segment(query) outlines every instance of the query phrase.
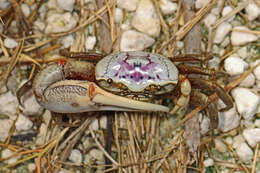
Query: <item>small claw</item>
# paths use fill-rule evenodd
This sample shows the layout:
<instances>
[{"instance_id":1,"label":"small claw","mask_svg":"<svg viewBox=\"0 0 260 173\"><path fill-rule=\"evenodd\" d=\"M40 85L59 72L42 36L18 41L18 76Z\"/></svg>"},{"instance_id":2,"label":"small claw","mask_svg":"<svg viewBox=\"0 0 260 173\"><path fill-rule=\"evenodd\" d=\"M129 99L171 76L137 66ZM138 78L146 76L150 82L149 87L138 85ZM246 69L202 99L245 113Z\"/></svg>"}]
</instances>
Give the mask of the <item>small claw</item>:
<instances>
[{"instance_id":1,"label":"small claw","mask_svg":"<svg viewBox=\"0 0 260 173\"><path fill-rule=\"evenodd\" d=\"M45 89L42 98L38 99L39 103L46 108L54 112L67 113L73 113L93 111L103 111L107 110L118 111L156 111L169 112L169 108L164 106L145 102L138 101L109 93L98 87L95 83L91 82L72 80L64 80L55 83Z\"/></svg>"}]
</instances>

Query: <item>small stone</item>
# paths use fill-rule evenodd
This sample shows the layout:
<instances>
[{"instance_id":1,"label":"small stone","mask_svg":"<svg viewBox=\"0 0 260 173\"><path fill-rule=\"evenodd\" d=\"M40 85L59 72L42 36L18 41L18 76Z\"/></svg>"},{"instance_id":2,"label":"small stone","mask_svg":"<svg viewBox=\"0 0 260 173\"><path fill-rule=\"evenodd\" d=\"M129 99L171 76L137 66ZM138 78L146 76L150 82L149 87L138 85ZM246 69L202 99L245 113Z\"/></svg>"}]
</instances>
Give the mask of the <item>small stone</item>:
<instances>
[{"instance_id":1,"label":"small stone","mask_svg":"<svg viewBox=\"0 0 260 173\"><path fill-rule=\"evenodd\" d=\"M22 3L21 6L20 6L23 13L25 17L29 17L30 13L30 9L28 5L24 3Z\"/></svg>"},{"instance_id":2,"label":"small stone","mask_svg":"<svg viewBox=\"0 0 260 173\"><path fill-rule=\"evenodd\" d=\"M2 152L1 158L5 158L10 156L14 154L14 152L8 149L3 149ZM15 157L11 157L10 159L3 161L8 164L12 164L16 162L17 162L17 160L21 157L19 156L13 156Z\"/></svg>"},{"instance_id":3,"label":"small stone","mask_svg":"<svg viewBox=\"0 0 260 173\"><path fill-rule=\"evenodd\" d=\"M124 0L117 0L117 6L121 8L126 9L128 11L135 11L137 7L139 0L132 0L128 1Z\"/></svg>"},{"instance_id":4,"label":"small stone","mask_svg":"<svg viewBox=\"0 0 260 173\"><path fill-rule=\"evenodd\" d=\"M120 50L123 51L140 51L145 49L146 48L151 46L155 41L154 39L146 35L139 32L137 32L133 30L128 30L130 31L125 31L122 35L121 41L120 44Z\"/></svg>"},{"instance_id":5,"label":"small stone","mask_svg":"<svg viewBox=\"0 0 260 173\"><path fill-rule=\"evenodd\" d=\"M244 88L234 88L231 93L235 101L239 114L243 116L244 118L244 119L248 120L252 118L255 114L258 108L260 101L260 100L259 96L249 90L250 89Z\"/></svg>"},{"instance_id":6,"label":"small stone","mask_svg":"<svg viewBox=\"0 0 260 173\"><path fill-rule=\"evenodd\" d=\"M242 59L238 57L234 56L231 56L227 58L224 62L224 68L228 74L233 75L237 75L241 74L248 68L248 64Z\"/></svg>"},{"instance_id":7,"label":"small stone","mask_svg":"<svg viewBox=\"0 0 260 173\"><path fill-rule=\"evenodd\" d=\"M233 143L233 138L229 136L229 138L228 136L225 140L227 144L232 145Z\"/></svg>"},{"instance_id":8,"label":"small stone","mask_svg":"<svg viewBox=\"0 0 260 173\"><path fill-rule=\"evenodd\" d=\"M260 119L256 119L254 123L255 126L259 128L260 128Z\"/></svg>"},{"instance_id":9,"label":"small stone","mask_svg":"<svg viewBox=\"0 0 260 173\"><path fill-rule=\"evenodd\" d=\"M96 37L94 36L88 36L85 42L85 49L88 50L93 50L96 43Z\"/></svg>"},{"instance_id":10,"label":"small stone","mask_svg":"<svg viewBox=\"0 0 260 173\"><path fill-rule=\"evenodd\" d=\"M230 6L225 6L223 9L222 14L223 18L225 16L232 11L233 11L233 8ZM228 19L228 22L232 21L235 17L234 15Z\"/></svg>"},{"instance_id":11,"label":"small stone","mask_svg":"<svg viewBox=\"0 0 260 173\"><path fill-rule=\"evenodd\" d=\"M254 148L259 141L260 143L260 128L253 128L251 129L246 129L243 131L243 135L249 145Z\"/></svg>"},{"instance_id":12,"label":"small stone","mask_svg":"<svg viewBox=\"0 0 260 173\"><path fill-rule=\"evenodd\" d=\"M238 85L242 87L248 87L246 88L252 87L255 83L255 76L251 73Z\"/></svg>"},{"instance_id":13,"label":"small stone","mask_svg":"<svg viewBox=\"0 0 260 173\"><path fill-rule=\"evenodd\" d=\"M73 149L70 154L69 159L71 161L74 163L80 164L81 162L82 164L82 158L83 160L82 154L79 150L75 149Z\"/></svg>"},{"instance_id":14,"label":"small stone","mask_svg":"<svg viewBox=\"0 0 260 173\"><path fill-rule=\"evenodd\" d=\"M245 140L242 135L238 135L233 138L233 143L232 147L235 148L239 147L240 144L245 142Z\"/></svg>"},{"instance_id":15,"label":"small stone","mask_svg":"<svg viewBox=\"0 0 260 173\"><path fill-rule=\"evenodd\" d=\"M35 172L36 168L36 165L33 163L29 163L28 165L28 169L30 173L31 173Z\"/></svg>"},{"instance_id":16,"label":"small stone","mask_svg":"<svg viewBox=\"0 0 260 173\"><path fill-rule=\"evenodd\" d=\"M69 36L62 37L61 42L63 46L63 48L68 48L72 45L74 41L74 37L71 35L67 35Z\"/></svg>"},{"instance_id":17,"label":"small stone","mask_svg":"<svg viewBox=\"0 0 260 173\"><path fill-rule=\"evenodd\" d=\"M215 15L211 13L210 13L205 17L204 22L204 23L207 27L208 28L212 27L214 25L216 21L216 15Z\"/></svg>"},{"instance_id":18,"label":"small stone","mask_svg":"<svg viewBox=\"0 0 260 173\"><path fill-rule=\"evenodd\" d=\"M168 14L172 14L177 10L178 6L177 4L172 2L168 0L160 0L159 3L160 8L163 14L166 15Z\"/></svg>"},{"instance_id":19,"label":"small stone","mask_svg":"<svg viewBox=\"0 0 260 173\"><path fill-rule=\"evenodd\" d=\"M248 51L247 48L248 50L247 46L245 46L241 48L237 51L237 53L239 56L240 57L244 59L247 58L248 54Z\"/></svg>"},{"instance_id":20,"label":"small stone","mask_svg":"<svg viewBox=\"0 0 260 173\"><path fill-rule=\"evenodd\" d=\"M98 119L94 119L96 120L93 120L91 124L90 123L90 127L92 128L92 130L96 131L100 128L99 127Z\"/></svg>"},{"instance_id":21,"label":"small stone","mask_svg":"<svg viewBox=\"0 0 260 173\"><path fill-rule=\"evenodd\" d=\"M242 143L236 148L236 152L240 160L245 163L249 163L252 160L253 156L253 152L251 148L244 142Z\"/></svg>"},{"instance_id":22,"label":"small stone","mask_svg":"<svg viewBox=\"0 0 260 173\"><path fill-rule=\"evenodd\" d=\"M61 14L57 13L48 14L47 20L47 27L45 28L45 32L46 34L50 33L54 33L65 32L70 30L75 27L77 23L77 19L76 15L73 15L69 12Z\"/></svg>"},{"instance_id":23,"label":"small stone","mask_svg":"<svg viewBox=\"0 0 260 173\"><path fill-rule=\"evenodd\" d=\"M37 21L39 20L36 21L32 24L35 26L33 26L36 30L43 31L44 31L45 27L45 23L41 21Z\"/></svg>"},{"instance_id":24,"label":"small stone","mask_svg":"<svg viewBox=\"0 0 260 173\"><path fill-rule=\"evenodd\" d=\"M9 132L13 124L13 120L7 119L0 119L0 141L3 142L6 140L9 135Z\"/></svg>"},{"instance_id":25,"label":"small stone","mask_svg":"<svg viewBox=\"0 0 260 173\"><path fill-rule=\"evenodd\" d=\"M196 9L200 9L201 8L210 2L208 1L210 0L196 0L195 5Z\"/></svg>"},{"instance_id":26,"label":"small stone","mask_svg":"<svg viewBox=\"0 0 260 173\"><path fill-rule=\"evenodd\" d=\"M160 21L152 2L149 0L140 0L140 2L134 16L132 20L132 26L138 30L139 31L147 34L154 37L158 37L160 33Z\"/></svg>"},{"instance_id":27,"label":"small stone","mask_svg":"<svg viewBox=\"0 0 260 173\"><path fill-rule=\"evenodd\" d=\"M44 110L42 106L40 106L36 100L35 96L34 95L30 95L30 97L25 99L25 101L23 103L23 107L21 107L23 114L26 115L30 116L35 115L33 116L37 115L40 116L42 114L43 110Z\"/></svg>"},{"instance_id":28,"label":"small stone","mask_svg":"<svg viewBox=\"0 0 260 173\"><path fill-rule=\"evenodd\" d=\"M8 115L12 120L15 120L16 118L16 110L18 106L18 102L17 97L13 95L11 91L8 92L0 95L0 113Z\"/></svg>"},{"instance_id":29,"label":"small stone","mask_svg":"<svg viewBox=\"0 0 260 173\"><path fill-rule=\"evenodd\" d=\"M100 122L99 125L100 123L100 128L103 129L107 129L107 116L103 116L100 118Z\"/></svg>"},{"instance_id":30,"label":"small stone","mask_svg":"<svg viewBox=\"0 0 260 173\"><path fill-rule=\"evenodd\" d=\"M0 9L4 9L9 8L7 7L11 4L7 1L9 0L0 0Z\"/></svg>"},{"instance_id":31,"label":"small stone","mask_svg":"<svg viewBox=\"0 0 260 173\"><path fill-rule=\"evenodd\" d=\"M223 153L227 151L227 148L225 144L219 139L215 139L214 141L215 143L215 147L219 152Z\"/></svg>"},{"instance_id":32,"label":"small stone","mask_svg":"<svg viewBox=\"0 0 260 173\"><path fill-rule=\"evenodd\" d=\"M122 9L118 8L115 8L115 14L114 19L115 23L120 23L122 21L123 17L123 13Z\"/></svg>"},{"instance_id":33,"label":"small stone","mask_svg":"<svg viewBox=\"0 0 260 173\"><path fill-rule=\"evenodd\" d=\"M98 163L103 163L105 158L104 159L104 155L102 151L97 149L93 149L90 151L90 155L98 161L100 162Z\"/></svg>"},{"instance_id":34,"label":"small stone","mask_svg":"<svg viewBox=\"0 0 260 173\"><path fill-rule=\"evenodd\" d=\"M259 38L255 35L250 33L235 31L235 30L235 29L249 31L249 29L247 27L243 26L238 26L233 28L234 30L234 31L232 31L231 37L231 41L233 46L240 46L257 40Z\"/></svg>"},{"instance_id":35,"label":"small stone","mask_svg":"<svg viewBox=\"0 0 260 173\"><path fill-rule=\"evenodd\" d=\"M232 29L232 25L226 22L221 23L218 27L217 27L215 36L214 40L215 41L213 42L218 44L222 42L226 36L231 30Z\"/></svg>"},{"instance_id":36,"label":"small stone","mask_svg":"<svg viewBox=\"0 0 260 173\"><path fill-rule=\"evenodd\" d=\"M4 41L4 45L6 48L10 48L11 49L17 47L18 43L13 39L7 37Z\"/></svg>"},{"instance_id":37,"label":"small stone","mask_svg":"<svg viewBox=\"0 0 260 173\"><path fill-rule=\"evenodd\" d=\"M214 163L213 159L209 158L205 160L204 161L203 163L205 167L209 167L214 165Z\"/></svg>"},{"instance_id":38,"label":"small stone","mask_svg":"<svg viewBox=\"0 0 260 173\"><path fill-rule=\"evenodd\" d=\"M32 121L28 119L28 118L21 114L19 114L18 120L16 122L15 127L16 125L16 130L19 131L23 131L23 130L25 131L31 129L33 125Z\"/></svg>"},{"instance_id":39,"label":"small stone","mask_svg":"<svg viewBox=\"0 0 260 173\"><path fill-rule=\"evenodd\" d=\"M65 0L67 1L61 0L57 0L58 6L62 9L68 11L72 12L71 11L73 10L75 2L75 0Z\"/></svg>"},{"instance_id":40,"label":"small stone","mask_svg":"<svg viewBox=\"0 0 260 173\"><path fill-rule=\"evenodd\" d=\"M239 126L240 118L236 111L235 106L229 110L224 112L220 112L219 115L219 123L218 127L222 132L226 132L231 130Z\"/></svg>"},{"instance_id":41,"label":"small stone","mask_svg":"<svg viewBox=\"0 0 260 173\"><path fill-rule=\"evenodd\" d=\"M245 9L246 13L248 16L249 21L252 21L259 17L260 13L260 7L257 5L252 1L252 3L250 0L250 2L246 8Z\"/></svg>"}]
</instances>

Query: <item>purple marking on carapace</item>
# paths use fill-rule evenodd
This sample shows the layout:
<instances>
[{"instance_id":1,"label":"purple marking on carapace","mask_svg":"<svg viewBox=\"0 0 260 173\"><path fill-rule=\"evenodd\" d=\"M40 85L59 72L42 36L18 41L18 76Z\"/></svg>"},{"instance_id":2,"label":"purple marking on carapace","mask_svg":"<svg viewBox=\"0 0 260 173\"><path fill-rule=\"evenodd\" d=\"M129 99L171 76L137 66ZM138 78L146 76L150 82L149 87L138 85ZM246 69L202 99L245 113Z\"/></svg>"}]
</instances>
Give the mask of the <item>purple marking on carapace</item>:
<instances>
[{"instance_id":1,"label":"purple marking on carapace","mask_svg":"<svg viewBox=\"0 0 260 173\"><path fill-rule=\"evenodd\" d=\"M150 85L158 85L163 86L171 83L176 85L178 78L178 71L174 64L169 60L161 55L143 52L124 52L122 53L118 53L110 55L104 58L97 64L96 69L96 77L97 81L101 80L105 80L112 79L113 82L118 83L122 83L127 86L130 90L135 91L140 91Z\"/></svg>"}]
</instances>

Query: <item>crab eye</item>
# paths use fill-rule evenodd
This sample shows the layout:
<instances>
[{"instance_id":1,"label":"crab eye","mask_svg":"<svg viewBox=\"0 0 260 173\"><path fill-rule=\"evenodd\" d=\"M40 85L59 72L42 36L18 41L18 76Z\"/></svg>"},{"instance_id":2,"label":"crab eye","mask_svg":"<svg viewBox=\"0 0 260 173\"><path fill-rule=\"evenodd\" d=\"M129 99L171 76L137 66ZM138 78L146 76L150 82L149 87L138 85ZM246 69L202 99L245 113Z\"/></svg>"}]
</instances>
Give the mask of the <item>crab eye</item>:
<instances>
[{"instance_id":1,"label":"crab eye","mask_svg":"<svg viewBox=\"0 0 260 173\"><path fill-rule=\"evenodd\" d=\"M112 84L113 82L114 81L110 78L108 78L107 81L108 84Z\"/></svg>"}]
</instances>

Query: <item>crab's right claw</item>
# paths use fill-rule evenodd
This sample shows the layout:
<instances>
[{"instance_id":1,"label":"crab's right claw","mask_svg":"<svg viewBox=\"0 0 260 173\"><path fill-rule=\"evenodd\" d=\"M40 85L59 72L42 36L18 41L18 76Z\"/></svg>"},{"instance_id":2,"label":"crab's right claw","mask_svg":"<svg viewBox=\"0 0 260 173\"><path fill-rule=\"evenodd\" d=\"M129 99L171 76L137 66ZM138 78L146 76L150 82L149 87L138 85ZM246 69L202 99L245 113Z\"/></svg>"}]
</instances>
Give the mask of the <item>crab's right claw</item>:
<instances>
[{"instance_id":1,"label":"crab's right claw","mask_svg":"<svg viewBox=\"0 0 260 173\"><path fill-rule=\"evenodd\" d=\"M98 87L95 83L91 82L84 81L70 80L65 80L63 81L57 82L51 85L46 89L41 97L36 97L40 104L47 109L54 112L67 113L73 113L93 111L102 111L106 110L117 111L154 111L169 112L169 108L164 106L145 102L138 101L109 93Z\"/></svg>"}]
</instances>

